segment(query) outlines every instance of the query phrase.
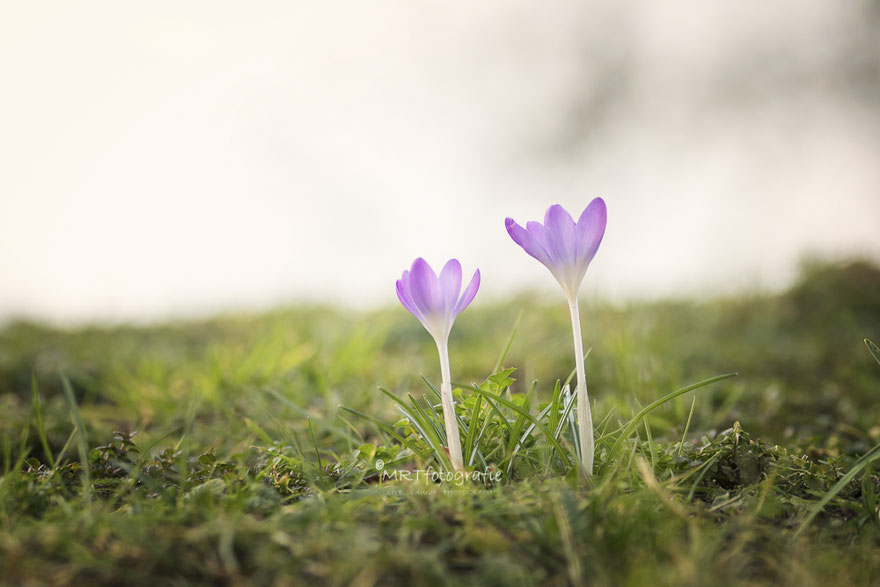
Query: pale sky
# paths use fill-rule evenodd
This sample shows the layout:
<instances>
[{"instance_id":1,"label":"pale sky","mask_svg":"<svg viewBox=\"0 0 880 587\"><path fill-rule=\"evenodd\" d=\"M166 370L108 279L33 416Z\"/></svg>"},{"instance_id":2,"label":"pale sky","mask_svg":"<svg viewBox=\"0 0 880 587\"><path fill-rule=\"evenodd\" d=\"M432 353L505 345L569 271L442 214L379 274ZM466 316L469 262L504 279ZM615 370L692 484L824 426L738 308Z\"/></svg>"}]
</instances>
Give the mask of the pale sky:
<instances>
[{"instance_id":1,"label":"pale sky","mask_svg":"<svg viewBox=\"0 0 880 587\"><path fill-rule=\"evenodd\" d=\"M467 274L480 267L484 280L475 304L525 288L557 295L551 275L510 241L502 221L541 219L547 206L559 202L576 216L598 194L607 200L609 218L605 241L588 273L582 293L613 299L666 295L693 296L786 286L803 254L871 256L880 260L880 122L875 81L860 79L880 58L880 50L857 9L819 1L765 3L678 1L660 4L630 0L602 8L520 1L378 2L366 3L90 2L4 2L0 14L0 320L22 315L59 322L149 320L318 299L363 308L395 303L394 280L419 255L438 267L452 256L460 259Z\"/></svg>"}]
</instances>

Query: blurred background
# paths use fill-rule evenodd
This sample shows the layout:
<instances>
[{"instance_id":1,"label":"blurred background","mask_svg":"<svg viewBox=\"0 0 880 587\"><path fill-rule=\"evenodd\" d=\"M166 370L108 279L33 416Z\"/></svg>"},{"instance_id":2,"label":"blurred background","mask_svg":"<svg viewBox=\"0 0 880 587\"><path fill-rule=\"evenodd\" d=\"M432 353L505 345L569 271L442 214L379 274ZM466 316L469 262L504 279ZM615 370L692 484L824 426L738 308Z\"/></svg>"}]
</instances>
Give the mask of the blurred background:
<instances>
[{"instance_id":1,"label":"blurred background","mask_svg":"<svg viewBox=\"0 0 880 587\"><path fill-rule=\"evenodd\" d=\"M26 317L58 323L147 321L319 299L362 309L396 303L392 283L417 255L437 266L452 256L461 259L466 273L481 268L485 301L525 288L554 299L559 295L551 275L509 241L502 221L540 219L548 205L559 202L576 216L594 196L603 195L610 211L606 238L585 281L584 294L611 301L781 290L792 284L801 258L880 257L880 1L834 3L806 0L765 3L676 1L657 4L629 1L595 5L514 1L405 3L382 1L346 4L189 2L117 3L4 2L0 15L0 321Z\"/></svg>"}]
</instances>

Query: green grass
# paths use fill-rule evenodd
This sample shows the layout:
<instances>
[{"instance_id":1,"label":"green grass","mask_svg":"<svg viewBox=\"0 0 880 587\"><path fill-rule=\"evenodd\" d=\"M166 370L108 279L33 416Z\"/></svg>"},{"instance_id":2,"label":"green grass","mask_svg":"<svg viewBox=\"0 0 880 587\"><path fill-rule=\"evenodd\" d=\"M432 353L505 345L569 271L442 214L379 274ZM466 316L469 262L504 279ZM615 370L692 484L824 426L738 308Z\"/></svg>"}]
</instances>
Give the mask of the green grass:
<instances>
[{"instance_id":1,"label":"green grass","mask_svg":"<svg viewBox=\"0 0 880 587\"><path fill-rule=\"evenodd\" d=\"M413 584L780 585L875 584L880 566L880 464L880 350L866 339L880 341L880 270L865 262L807 265L799 283L785 294L621 304L593 303L582 308L590 390L597 430L596 474L589 478L579 469L569 381L573 367L567 309L561 299L526 297L492 305L477 303L460 316L452 332L450 354L465 462L498 476L459 483L414 479L417 472L448 470L434 344L415 319L399 308L353 315L322 307L295 307L264 314L137 328L90 328L68 331L19 322L0 330L0 584L207 584Z\"/></svg>"}]
</instances>

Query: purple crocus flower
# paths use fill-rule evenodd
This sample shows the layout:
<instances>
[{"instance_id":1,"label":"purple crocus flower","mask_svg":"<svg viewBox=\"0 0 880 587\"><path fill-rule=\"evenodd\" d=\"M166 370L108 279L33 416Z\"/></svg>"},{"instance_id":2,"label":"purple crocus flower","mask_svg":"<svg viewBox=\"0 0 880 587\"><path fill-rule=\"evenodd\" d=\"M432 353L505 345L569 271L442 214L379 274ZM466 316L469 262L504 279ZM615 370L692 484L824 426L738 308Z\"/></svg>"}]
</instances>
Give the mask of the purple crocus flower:
<instances>
[{"instance_id":1,"label":"purple crocus flower","mask_svg":"<svg viewBox=\"0 0 880 587\"><path fill-rule=\"evenodd\" d=\"M450 460L455 471L464 469L462 453L452 394L448 354L448 337L456 316L470 304L479 289L480 281L480 271L476 270L465 290L461 294L462 274L460 263L455 259L448 260L438 277L424 259L418 257L413 263L410 270L404 270L401 279L396 282L397 295L403 306L417 318L434 338L439 354L441 366L441 396Z\"/></svg>"},{"instance_id":2,"label":"purple crocus flower","mask_svg":"<svg viewBox=\"0 0 880 587\"><path fill-rule=\"evenodd\" d=\"M569 299L575 298L588 267L599 247L605 231L607 216L605 202L600 198L595 198L584 210L577 222L558 204L550 206L546 212L543 225L535 221L528 222L524 229L511 218L505 220L506 229L513 240L529 254L547 267L558 281Z\"/></svg>"},{"instance_id":3,"label":"purple crocus flower","mask_svg":"<svg viewBox=\"0 0 880 587\"><path fill-rule=\"evenodd\" d=\"M559 205L551 205L546 212L543 225L533 221L522 227L511 218L506 218L505 225L510 237L529 254L547 267L558 281L568 301L571 315L577 378L578 447L586 475L592 474L594 455L594 437L591 411L586 384L583 347L577 295L588 266L596 254L605 232L607 216L605 202L600 198L594 198L576 221Z\"/></svg>"},{"instance_id":4,"label":"purple crocus flower","mask_svg":"<svg viewBox=\"0 0 880 587\"><path fill-rule=\"evenodd\" d=\"M436 341L446 340L456 316L470 304L479 289L480 281L480 273L477 269L464 292L459 298L462 281L462 270L458 260L452 258L446 263L438 277L427 262L421 258L417 258L413 263L410 270L404 270L401 279L396 282L397 295L403 306L421 322Z\"/></svg>"}]
</instances>

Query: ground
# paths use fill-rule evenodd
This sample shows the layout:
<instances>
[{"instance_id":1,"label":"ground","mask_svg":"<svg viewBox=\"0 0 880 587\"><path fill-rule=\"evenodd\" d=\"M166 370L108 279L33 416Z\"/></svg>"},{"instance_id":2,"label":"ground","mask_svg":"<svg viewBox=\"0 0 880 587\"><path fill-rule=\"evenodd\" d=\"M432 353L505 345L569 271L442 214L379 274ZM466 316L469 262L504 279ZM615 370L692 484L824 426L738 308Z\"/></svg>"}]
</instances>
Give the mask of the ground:
<instances>
[{"instance_id":1,"label":"ground","mask_svg":"<svg viewBox=\"0 0 880 587\"><path fill-rule=\"evenodd\" d=\"M443 431L434 412L439 369L431 339L416 320L400 307L361 314L314 306L156 326L60 330L29 323L11 323L0 334L0 582L7 585L374 584L816 585L877 583L880 566L880 481L870 465L880 452L880 370L863 339L880 340L880 270L867 262L806 264L800 281L783 294L745 294L727 298L621 303L583 301L582 310L589 387L597 426L596 472L588 478L578 467L563 385L574 367L567 308L560 295L523 296L503 303L475 304L458 317L449 346L456 385L466 456L474 455L471 469L498 475L462 483L413 480L417 472L443 472ZM674 391L732 372L737 374L679 394L639 417L640 410Z\"/></svg>"}]
</instances>

